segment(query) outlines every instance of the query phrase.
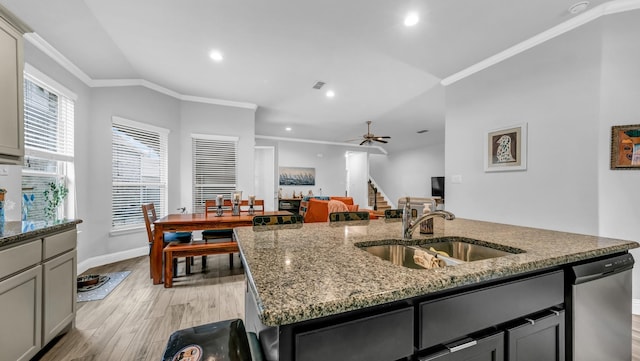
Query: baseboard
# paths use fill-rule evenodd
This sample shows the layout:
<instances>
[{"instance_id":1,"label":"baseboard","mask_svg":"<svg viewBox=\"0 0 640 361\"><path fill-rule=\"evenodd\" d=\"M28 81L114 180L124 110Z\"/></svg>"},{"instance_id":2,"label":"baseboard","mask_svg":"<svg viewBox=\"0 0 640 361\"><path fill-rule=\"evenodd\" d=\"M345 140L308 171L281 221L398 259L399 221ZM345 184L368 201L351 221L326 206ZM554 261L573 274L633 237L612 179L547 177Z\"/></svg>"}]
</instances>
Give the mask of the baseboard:
<instances>
[{"instance_id":1,"label":"baseboard","mask_svg":"<svg viewBox=\"0 0 640 361\"><path fill-rule=\"evenodd\" d=\"M640 315L640 299L632 299L632 313L635 315Z\"/></svg>"},{"instance_id":2,"label":"baseboard","mask_svg":"<svg viewBox=\"0 0 640 361\"><path fill-rule=\"evenodd\" d=\"M86 271L91 268L108 264L149 254L149 246L144 246L142 247L128 250L94 257L92 257L77 264L77 273L80 274Z\"/></svg>"}]
</instances>

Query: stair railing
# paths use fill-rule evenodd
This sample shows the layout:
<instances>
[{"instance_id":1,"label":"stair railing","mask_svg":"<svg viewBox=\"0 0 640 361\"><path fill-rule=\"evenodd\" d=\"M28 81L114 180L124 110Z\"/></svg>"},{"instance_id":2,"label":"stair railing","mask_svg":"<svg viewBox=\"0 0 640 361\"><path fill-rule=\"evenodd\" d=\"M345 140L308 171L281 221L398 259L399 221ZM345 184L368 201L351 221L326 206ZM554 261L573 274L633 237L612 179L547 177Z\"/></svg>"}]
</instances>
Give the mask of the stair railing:
<instances>
[{"instance_id":1,"label":"stair railing","mask_svg":"<svg viewBox=\"0 0 640 361\"><path fill-rule=\"evenodd\" d=\"M377 210L377 195L378 191L374 184L373 184L371 180L368 181L369 187L369 205L371 205L373 203L373 209L376 210ZM373 202L372 201L373 198Z\"/></svg>"}]
</instances>

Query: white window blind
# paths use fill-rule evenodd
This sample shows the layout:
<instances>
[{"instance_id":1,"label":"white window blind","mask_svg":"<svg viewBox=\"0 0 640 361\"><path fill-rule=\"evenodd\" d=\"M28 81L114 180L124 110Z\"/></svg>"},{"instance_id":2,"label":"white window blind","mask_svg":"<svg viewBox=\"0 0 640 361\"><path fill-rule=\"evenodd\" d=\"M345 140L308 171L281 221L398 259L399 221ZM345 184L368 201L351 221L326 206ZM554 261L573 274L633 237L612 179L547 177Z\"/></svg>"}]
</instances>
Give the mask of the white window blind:
<instances>
[{"instance_id":1,"label":"white window blind","mask_svg":"<svg viewBox=\"0 0 640 361\"><path fill-rule=\"evenodd\" d=\"M144 225L141 207L142 203L154 203L158 217L166 215L167 209L167 164L168 130L113 116L112 121L112 230L120 230L134 228Z\"/></svg>"},{"instance_id":2,"label":"white window blind","mask_svg":"<svg viewBox=\"0 0 640 361\"><path fill-rule=\"evenodd\" d=\"M236 190L237 172L236 166L237 160L237 138L229 137L197 135L192 135L193 187L193 212L200 213L204 211L204 201L211 199L215 199L217 194L222 194L226 199L231 199L231 193Z\"/></svg>"},{"instance_id":3,"label":"white window blind","mask_svg":"<svg viewBox=\"0 0 640 361\"><path fill-rule=\"evenodd\" d=\"M45 201L43 193L51 182L66 185L73 192L69 177L72 173L74 154L74 111L75 103L70 97L57 90L41 79L46 77L34 70L37 78L26 72L24 79L24 126L25 154L22 173L23 207L23 220L45 220ZM67 204L59 213L58 217L72 217L74 212L71 204Z\"/></svg>"}]
</instances>

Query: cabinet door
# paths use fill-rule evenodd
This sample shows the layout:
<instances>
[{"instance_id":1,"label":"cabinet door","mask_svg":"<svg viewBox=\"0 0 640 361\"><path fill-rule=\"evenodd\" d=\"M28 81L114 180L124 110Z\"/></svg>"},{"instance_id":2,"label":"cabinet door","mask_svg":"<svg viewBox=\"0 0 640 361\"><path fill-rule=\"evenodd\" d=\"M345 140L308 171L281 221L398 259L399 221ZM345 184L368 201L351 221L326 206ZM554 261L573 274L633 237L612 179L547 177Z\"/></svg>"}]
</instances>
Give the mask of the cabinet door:
<instances>
[{"instance_id":1,"label":"cabinet door","mask_svg":"<svg viewBox=\"0 0 640 361\"><path fill-rule=\"evenodd\" d=\"M5 280L0 283L0 360L29 360L40 350L42 343L41 331L42 299L42 266L36 266Z\"/></svg>"},{"instance_id":2,"label":"cabinet door","mask_svg":"<svg viewBox=\"0 0 640 361\"><path fill-rule=\"evenodd\" d=\"M419 357L419 361L500 361L504 360L504 331L478 339L474 339L470 338L462 340L458 343L447 344L442 351L433 353L425 356Z\"/></svg>"},{"instance_id":3,"label":"cabinet door","mask_svg":"<svg viewBox=\"0 0 640 361\"><path fill-rule=\"evenodd\" d=\"M18 164L24 151L23 146L23 93L22 74L23 70L22 55L22 34L16 30L2 19L0 19L0 80L0 126L0 163L13 163Z\"/></svg>"},{"instance_id":4,"label":"cabinet door","mask_svg":"<svg viewBox=\"0 0 640 361\"><path fill-rule=\"evenodd\" d=\"M521 324L507 329L508 361L565 361L565 345L564 310L560 311L551 311L541 316L534 319L527 319Z\"/></svg>"},{"instance_id":5,"label":"cabinet door","mask_svg":"<svg viewBox=\"0 0 640 361\"><path fill-rule=\"evenodd\" d=\"M43 264L44 283L43 294L43 344L46 344L75 320L76 294L76 251L74 250L52 259Z\"/></svg>"}]
</instances>

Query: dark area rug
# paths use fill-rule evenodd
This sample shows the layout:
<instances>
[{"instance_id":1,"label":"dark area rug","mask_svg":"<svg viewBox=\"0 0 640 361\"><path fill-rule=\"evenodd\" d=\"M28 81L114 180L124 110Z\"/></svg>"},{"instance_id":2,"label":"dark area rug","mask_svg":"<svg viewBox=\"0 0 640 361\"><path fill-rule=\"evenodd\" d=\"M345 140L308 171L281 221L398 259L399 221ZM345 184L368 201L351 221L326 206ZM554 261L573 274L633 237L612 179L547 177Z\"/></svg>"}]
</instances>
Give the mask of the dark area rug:
<instances>
[{"instance_id":1,"label":"dark area rug","mask_svg":"<svg viewBox=\"0 0 640 361\"><path fill-rule=\"evenodd\" d=\"M99 300L103 299L125 279L130 273L130 271L120 272L108 273L100 276L98 283L83 287L78 287L77 298L77 302L82 302Z\"/></svg>"}]
</instances>

